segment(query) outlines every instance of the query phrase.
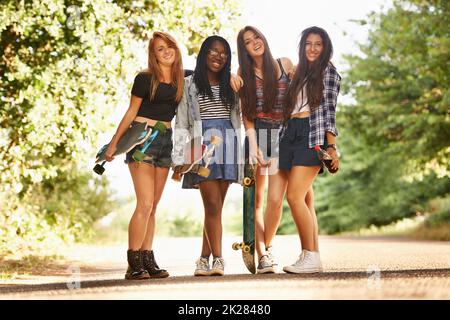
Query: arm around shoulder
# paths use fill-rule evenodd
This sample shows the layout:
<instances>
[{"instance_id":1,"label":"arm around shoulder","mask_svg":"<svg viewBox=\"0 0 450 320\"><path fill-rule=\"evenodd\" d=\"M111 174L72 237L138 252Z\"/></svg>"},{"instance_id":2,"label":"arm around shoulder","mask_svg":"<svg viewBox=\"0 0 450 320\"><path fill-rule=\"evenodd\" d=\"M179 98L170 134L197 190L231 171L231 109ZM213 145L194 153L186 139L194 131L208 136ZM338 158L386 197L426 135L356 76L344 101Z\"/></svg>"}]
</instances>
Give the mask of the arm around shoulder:
<instances>
[{"instance_id":1,"label":"arm around shoulder","mask_svg":"<svg viewBox=\"0 0 450 320\"><path fill-rule=\"evenodd\" d=\"M292 62L289 58L285 57L281 57L283 58L280 58L282 64L284 69L285 69L286 72L288 72L294 68L294 66Z\"/></svg>"},{"instance_id":2,"label":"arm around shoulder","mask_svg":"<svg viewBox=\"0 0 450 320\"><path fill-rule=\"evenodd\" d=\"M281 57L283 58L280 58L281 63L285 72L289 78L291 81L295 72L295 67L290 59L286 57Z\"/></svg>"}]
</instances>

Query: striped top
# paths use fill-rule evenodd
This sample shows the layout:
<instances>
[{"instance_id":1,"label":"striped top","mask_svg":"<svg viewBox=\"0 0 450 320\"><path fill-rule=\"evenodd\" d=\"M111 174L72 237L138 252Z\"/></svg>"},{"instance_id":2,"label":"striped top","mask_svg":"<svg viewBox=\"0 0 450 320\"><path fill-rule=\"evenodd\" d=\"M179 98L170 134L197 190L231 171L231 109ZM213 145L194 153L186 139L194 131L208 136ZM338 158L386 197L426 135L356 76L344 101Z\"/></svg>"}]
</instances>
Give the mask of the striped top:
<instances>
[{"instance_id":1,"label":"striped top","mask_svg":"<svg viewBox=\"0 0 450 320\"><path fill-rule=\"evenodd\" d=\"M284 118L283 113L285 106L286 94L289 86L290 80L283 67L281 63L280 59L277 59L281 71L281 75L277 82L277 94L275 102L271 112L267 112L267 113L263 111L264 102L263 89L264 84L262 79L256 76L256 118L268 118L277 121L282 122Z\"/></svg>"},{"instance_id":2,"label":"striped top","mask_svg":"<svg viewBox=\"0 0 450 320\"><path fill-rule=\"evenodd\" d=\"M212 85L211 88L213 96L212 99L208 96L200 95L198 97L200 111L200 115L202 120L213 119L230 119L231 108L223 103L220 97L220 85Z\"/></svg>"}]
</instances>

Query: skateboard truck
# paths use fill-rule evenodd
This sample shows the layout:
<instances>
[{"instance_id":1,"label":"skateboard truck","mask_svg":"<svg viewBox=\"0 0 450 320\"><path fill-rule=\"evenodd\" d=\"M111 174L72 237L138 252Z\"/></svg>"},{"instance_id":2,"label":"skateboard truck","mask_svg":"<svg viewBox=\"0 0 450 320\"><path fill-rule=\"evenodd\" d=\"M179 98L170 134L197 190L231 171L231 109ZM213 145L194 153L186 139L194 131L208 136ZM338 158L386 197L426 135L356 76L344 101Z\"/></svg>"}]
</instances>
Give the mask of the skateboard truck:
<instances>
[{"instance_id":1,"label":"skateboard truck","mask_svg":"<svg viewBox=\"0 0 450 320\"><path fill-rule=\"evenodd\" d=\"M251 249L251 247L243 242L237 243L236 242L232 244L232 249L235 250L241 250L246 253L249 253Z\"/></svg>"},{"instance_id":2,"label":"skateboard truck","mask_svg":"<svg viewBox=\"0 0 450 320\"><path fill-rule=\"evenodd\" d=\"M140 149L135 150L132 156L132 157L136 162L140 162L144 159L146 151L158 134L164 134L166 129L165 125L161 122L157 122L153 128L152 133L149 138L145 141L143 147L139 150Z\"/></svg>"}]
</instances>

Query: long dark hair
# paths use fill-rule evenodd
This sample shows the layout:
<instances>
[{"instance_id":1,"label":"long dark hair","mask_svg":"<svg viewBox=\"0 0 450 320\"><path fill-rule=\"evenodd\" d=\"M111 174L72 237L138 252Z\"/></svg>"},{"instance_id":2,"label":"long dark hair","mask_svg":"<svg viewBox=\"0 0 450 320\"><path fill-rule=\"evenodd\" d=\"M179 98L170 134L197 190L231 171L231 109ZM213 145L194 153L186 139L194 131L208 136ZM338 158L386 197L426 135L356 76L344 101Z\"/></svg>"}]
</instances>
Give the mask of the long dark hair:
<instances>
[{"instance_id":1,"label":"long dark hair","mask_svg":"<svg viewBox=\"0 0 450 320\"><path fill-rule=\"evenodd\" d=\"M275 65L275 61L272 55L267 41L263 34L256 28L252 26L247 26L240 30L237 39L238 57L241 76L244 82L243 88L238 92L241 99L242 106L242 111L245 117L250 120L254 119L256 115L256 82L254 68L254 61L248 53L245 46L244 37L244 32L251 31L263 41L265 50L263 56L263 94L264 100L263 111L267 113L271 111L276 102L277 90L277 77L276 79L277 70Z\"/></svg>"},{"instance_id":2,"label":"long dark hair","mask_svg":"<svg viewBox=\"0 0 450 320\"><path fill-rule=\"evenodd\" d=\"M329 64L333 53L333 48L330 38L325 30L318 27L314 26L304 30L299 44L299 61L294 76L287 93L287 107L284 112L284 117L286 121L290 118L290 116L296 105L300 91L306 86L306 93L311 112L317 109L321 104L323 93L323 83L324 71ZM310 34L315 34L321 37L323 46L323 50L319 58L312 63L309 62L306 57L306 40Z\"/></svg>"},{"instance_id":3,"label":"long dark hair","mask_svg":"<svg viewBox=\"0 0 450 320\"><path fill-rule=\"evenodd\" d=\"M198 56L193 78L198 90L199 94L213 98L211 87L208 79L207 72L206 61L208 50L215 41L221 42L224 46L228 57L227 58L225 65L219 74L220 97L224 105L233 106L235 100L235 96L230 86L231 64L231 51L229 43L222 37L215 35L205 39L201 46Z\"/></svg>"}]
</instances>

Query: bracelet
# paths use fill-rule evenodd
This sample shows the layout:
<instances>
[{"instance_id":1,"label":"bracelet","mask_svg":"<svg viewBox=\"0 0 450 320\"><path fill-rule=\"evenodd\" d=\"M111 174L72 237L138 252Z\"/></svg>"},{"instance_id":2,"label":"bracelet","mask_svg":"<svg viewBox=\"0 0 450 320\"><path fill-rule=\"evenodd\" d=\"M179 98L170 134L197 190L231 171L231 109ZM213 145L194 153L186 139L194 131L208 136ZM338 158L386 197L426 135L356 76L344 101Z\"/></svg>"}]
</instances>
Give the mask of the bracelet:
<instances>
[{"instance_id":1,"label":"bracelet","mask_svg":"<svg viewBox=\"0 0 450 320\"><path fill-rule=\"evenodd\" d=\"M327 146L327 150L329 148L333 148L336 152L337 148L336 144L328 144Z\"/></svg>"}]
</instances>

